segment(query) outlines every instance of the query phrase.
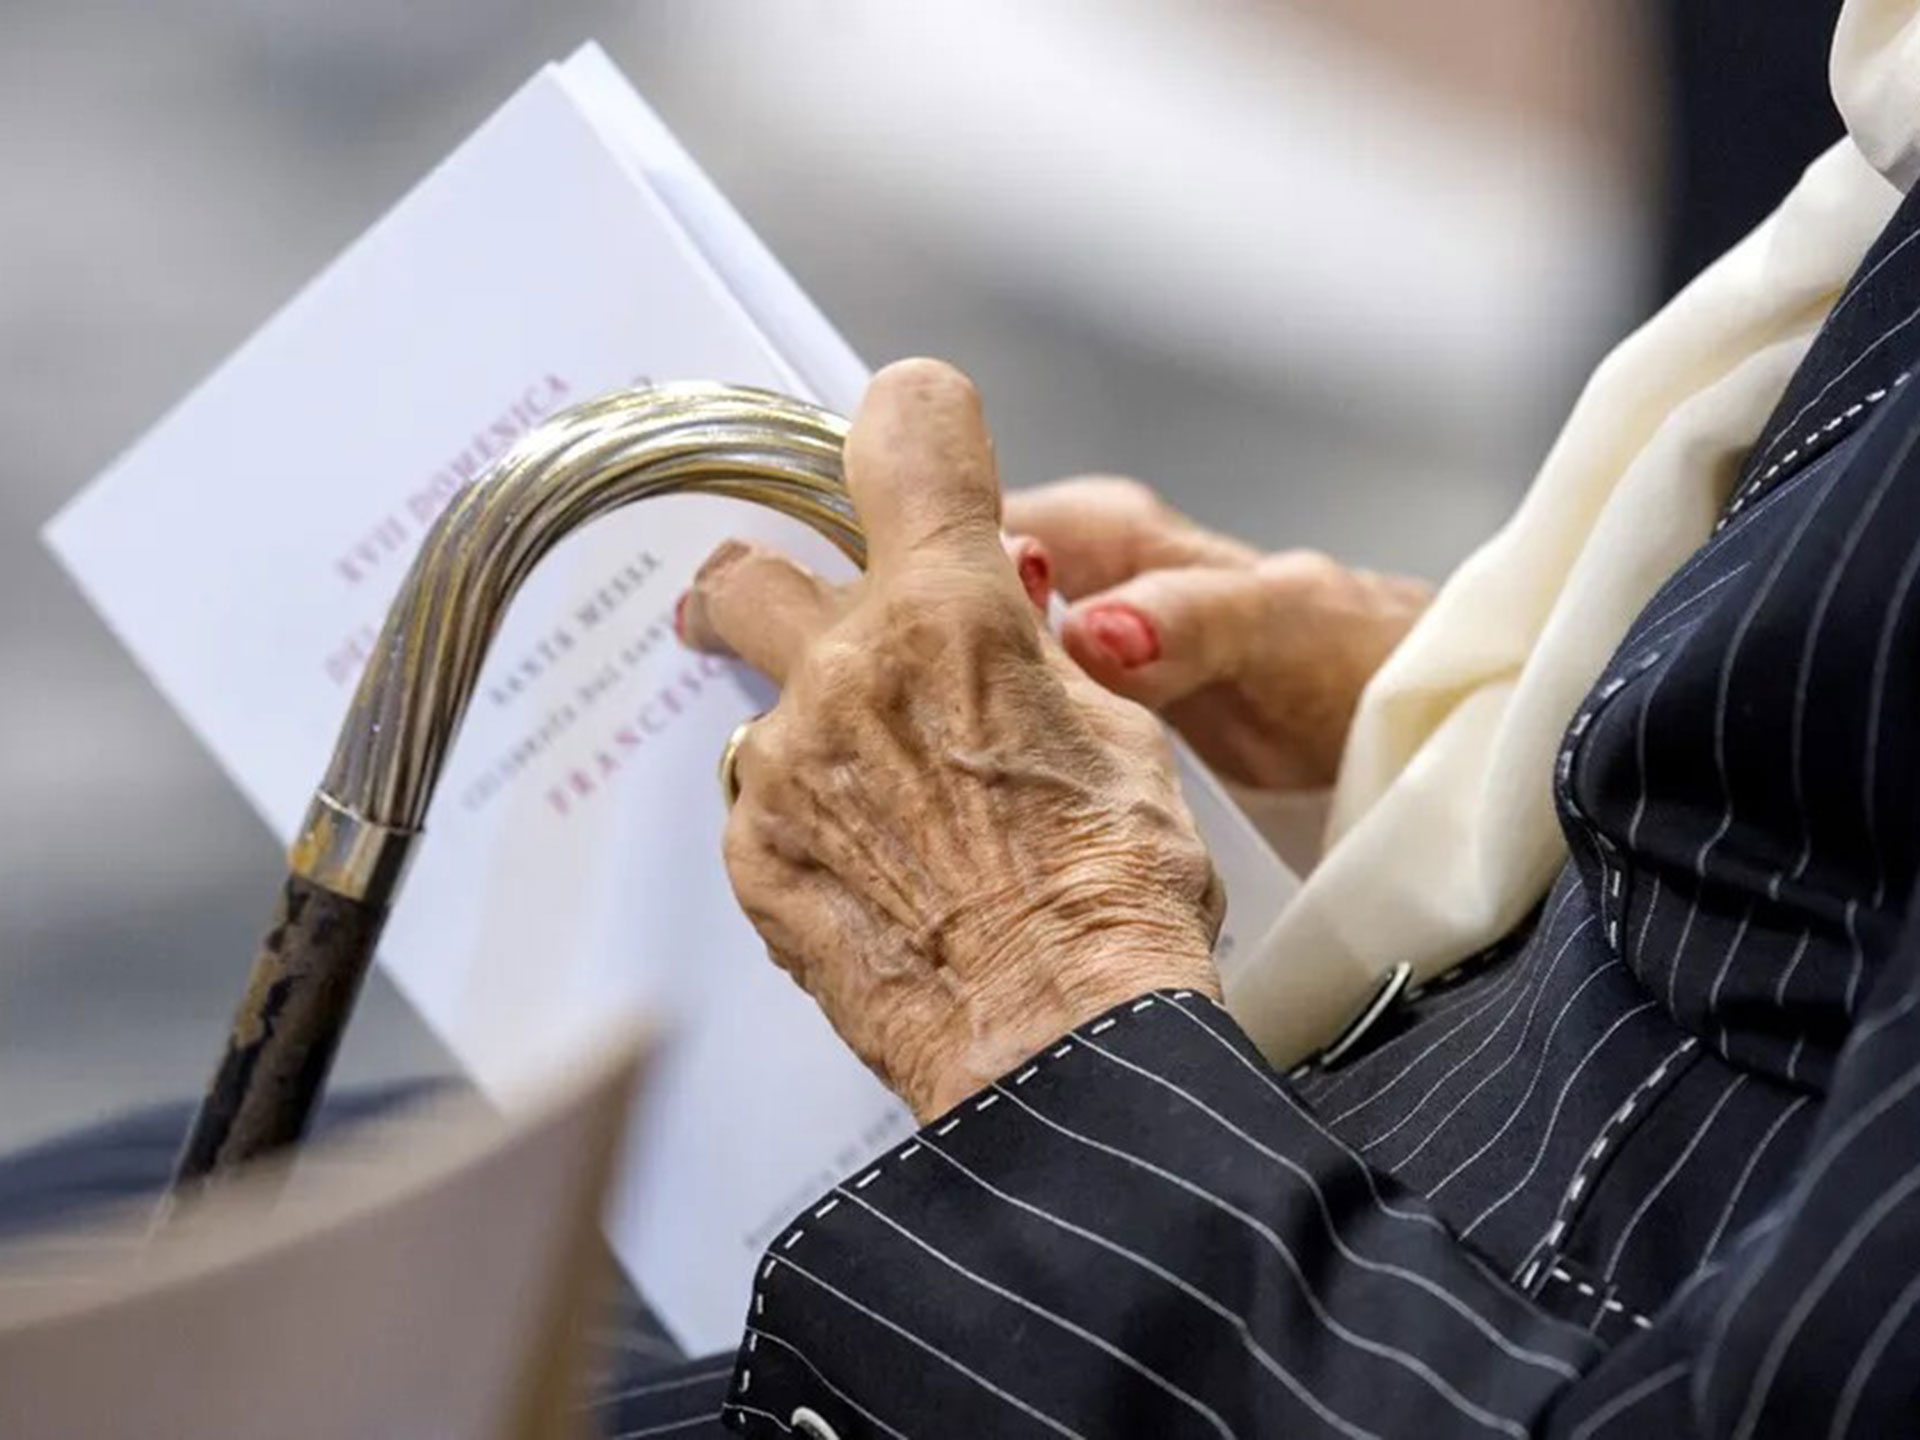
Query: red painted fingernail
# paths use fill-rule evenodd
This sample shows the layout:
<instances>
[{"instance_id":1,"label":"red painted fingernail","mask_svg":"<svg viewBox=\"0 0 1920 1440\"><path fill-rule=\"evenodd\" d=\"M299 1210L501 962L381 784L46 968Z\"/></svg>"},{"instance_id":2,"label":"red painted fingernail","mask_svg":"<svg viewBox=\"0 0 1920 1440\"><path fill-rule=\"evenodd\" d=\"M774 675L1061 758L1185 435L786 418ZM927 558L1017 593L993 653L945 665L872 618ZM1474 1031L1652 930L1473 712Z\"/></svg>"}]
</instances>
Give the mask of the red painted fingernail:
<instances>
[{"instance_id":1,"label":"red painted fingernail","mask_svg":"<svg viewBox=\"0 0 1920 1440\"><path fill-rule=\"evenodd\" d=\"M1051 564L1044 551L1036 547L1023 553L1018 563L1018 572L1023 586L1032 602L1037 606L1044 608L1051 594Z\"/></svg>"},{"instance_id":2,"label":"red painted fingernail","mask_svg":"<svg viewBox=\"0 0 1920 1440\"><path fill-rule=\"evenodd\" d=\"M1131 669L1158 659L1160 655L1160 640L1154 625L1142 612L1128 605L1112 604L1097 607L1086 612L1082 621L1084 629L1097 645L1124 668Z\"/></svg>"},{"instance_id":3,"label":"red painted fingernail","mask_svg":"<svg viewBox=\"0 0 1920 1440\"><path fill-rule=\"evenodd\" d=\"M685 616L691 593L684 590L676 600L673 611L672 625L677 638L686 643Z\"/></svg>"}]
</instances>

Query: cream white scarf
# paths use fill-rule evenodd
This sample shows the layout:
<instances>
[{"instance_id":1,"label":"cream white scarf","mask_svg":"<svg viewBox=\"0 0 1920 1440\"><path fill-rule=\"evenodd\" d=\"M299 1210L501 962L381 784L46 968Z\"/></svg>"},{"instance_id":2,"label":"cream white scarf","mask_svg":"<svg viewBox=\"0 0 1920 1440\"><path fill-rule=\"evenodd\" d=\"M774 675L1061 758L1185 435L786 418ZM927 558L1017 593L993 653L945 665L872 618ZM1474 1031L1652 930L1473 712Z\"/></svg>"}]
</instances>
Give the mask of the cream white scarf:
<instances>
[{"instance_id":1,"label":"cream white scarf","mask_svg":"<svg viewBox=\"0 0 1920 1440\"><path fill-rule=\"evenodd\" d=\"M1740 464L1842 288L1920 170L1920 0L1847 0L1831 53L1831 83L1849 134L1811 167L1777 212L1618 348L1597 369L1514 517L1448 580L1428 612L1366 690L1347 743L1320 861L1269 933L1225 974L1230 1009L1275 1064L1287 1066L1322 1047L1364 1004L1396 962L1411 963L1417 981L1435 975L1503 935L1540 899L1567 855L1552 807L1549 768L1574 709L1649 596L1708 535Z\"/></svg>"}]
</instances>

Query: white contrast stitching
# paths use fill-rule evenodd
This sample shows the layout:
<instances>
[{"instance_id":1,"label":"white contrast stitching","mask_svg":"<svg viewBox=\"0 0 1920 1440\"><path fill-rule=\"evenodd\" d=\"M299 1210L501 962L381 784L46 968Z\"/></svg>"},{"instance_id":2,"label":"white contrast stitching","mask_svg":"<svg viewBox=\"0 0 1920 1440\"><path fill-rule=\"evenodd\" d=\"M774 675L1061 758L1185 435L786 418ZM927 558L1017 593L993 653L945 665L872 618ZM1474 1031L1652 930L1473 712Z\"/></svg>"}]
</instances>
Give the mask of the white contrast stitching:
<instances>
[{"instance_id":1,"label":"white contrast stitching","mask_svg":"<svg viewBox=\"0 0 1920 1440\"><path fill-rule=\"evenodd\" d=\"M1799 458L1805 449L1836 429L1844 422L1857 416L1878 403L1910 378L1911 371L1902 371L1886 386L1871 392L1823 424L1806 433L1800 444L1783 455L1742 489L1729 507L1727 519L1731 518L1753 499L1762 486Z\"/></svg>"},{"instance_id":2,"label":"white contrast stitching","mask_svg":"<svg viewBox=\"0 0 1920 1440\"><path fill-rule=\"evenodd\" d=\"M1641 1328L1648 1328L1651 1322L1642 1314L1628 1307L1610 1294L1604 1296L1593 1286L1577 1278L1562 1266L1556 1263L1549 1264L1542 1279L1542 1286L1539 1298L1544 1298L1547 1286L1556 1282L1571 1287L1585 1299L1600 1300L1601 1313L1622 1315ZM1523 1289L1530 1283L1542 1262L1535 1261L1523 1274L1520 1283Z\"/></svg>"},{"instance_id":3,"label":"white contrast stitching","mask_svg":"<svg viewBox=\"0 0 1920 1440\"><path fill-rule=\"evenodd\" d=\"M1603 1126L1577 1168L1546 1232L1529 1253L1529 1263L1522 1272L1530 1271L1538 1259L1551 1265L1556 1258L1551 1252L1558 1247L1570 1227L1575 1207L1581 1195L1596 1176L1598 1164L1614 1139L1622 1135L1628 1122L1643 1100L1662 1083L1675 1064L1698 1044L1697 1038L1688 1037L1664 1059L1625 1098ZM1556 1267L1549 1271L1550 1277L1566 1280L1571 1278Z\"/></svg>"}]
</instances>

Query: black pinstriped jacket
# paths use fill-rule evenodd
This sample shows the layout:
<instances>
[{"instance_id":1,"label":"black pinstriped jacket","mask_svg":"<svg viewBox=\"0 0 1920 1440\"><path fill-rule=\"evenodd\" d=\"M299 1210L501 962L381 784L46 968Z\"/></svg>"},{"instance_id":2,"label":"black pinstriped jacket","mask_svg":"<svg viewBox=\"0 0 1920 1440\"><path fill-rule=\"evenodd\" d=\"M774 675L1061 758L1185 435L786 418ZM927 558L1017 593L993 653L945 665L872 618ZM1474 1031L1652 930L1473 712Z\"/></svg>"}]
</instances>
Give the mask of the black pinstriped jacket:
<instances>
[{"instance_id":1,"label":"black pinstriped jacket","mask_svg":"<svg viewBox=\"0 0 1920 1440\"><path fill-rule=\"evenodd\" d=\"M1908 201L1863 266L1750 454L1721 527L1647 605L1575 716L1552 782L1572 857L1535 918L1495 950L1412 1001L1367 1052L1332 1073L1273 1074L1224 1012L1191 993L1144 995L1056 1044L809 1206L768 1249L737 1358L704 1382L627 1396L609 1434L692 1433L701 1409L749 1435L1554 1436L1876 1437L1920 1434L1920 922L1907 923L1920 846L1920 385L1905 384L1920 344L1920 201Z\"/></svg>"}]
</instances>

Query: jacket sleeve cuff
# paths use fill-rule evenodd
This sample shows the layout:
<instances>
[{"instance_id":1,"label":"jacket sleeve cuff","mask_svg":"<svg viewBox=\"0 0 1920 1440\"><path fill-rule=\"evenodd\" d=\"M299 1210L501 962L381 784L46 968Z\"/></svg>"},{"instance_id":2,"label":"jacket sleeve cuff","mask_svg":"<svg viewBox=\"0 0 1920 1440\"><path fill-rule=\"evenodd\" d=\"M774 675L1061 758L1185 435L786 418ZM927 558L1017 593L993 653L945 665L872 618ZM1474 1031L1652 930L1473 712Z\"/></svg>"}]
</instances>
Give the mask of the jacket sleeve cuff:
<instances>
[{"instance_id":1,"label":"jacket sleeve cuff","mask_svg":"<svg viewBox=\"0 0 1920 1440\"><path fill-rule=\"evenodd\" d=\"M1326 1134L1220 1007L1193 991L1162 991L1136 998L1079 1027L811 1203L769 1247L760 1266L724 1415L743 1433L836 1436L953 1433L1187 1434L1379 1433L1437 1406L1467 1434L1491 1424L1511 1434L1598 1354L1592 1338L1544 1320L1519 1293L1495 1280L1415 1201ZM1456 1387L1414 1351L1451 1351L1475 1373ZM1349 1307L1375 1335L1361 1335L1332 1311Z\"/></svg>"}]
</instances>

